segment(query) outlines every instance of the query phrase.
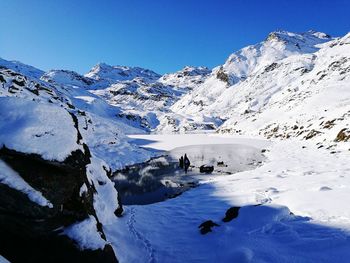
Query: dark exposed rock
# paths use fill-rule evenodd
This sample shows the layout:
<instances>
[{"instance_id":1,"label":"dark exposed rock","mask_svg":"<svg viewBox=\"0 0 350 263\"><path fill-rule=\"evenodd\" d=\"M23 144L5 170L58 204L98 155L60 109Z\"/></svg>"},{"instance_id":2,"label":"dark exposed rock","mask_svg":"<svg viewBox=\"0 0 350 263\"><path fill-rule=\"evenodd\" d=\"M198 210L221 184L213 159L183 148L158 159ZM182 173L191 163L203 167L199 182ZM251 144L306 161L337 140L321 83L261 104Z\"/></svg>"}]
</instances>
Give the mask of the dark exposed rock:
<instances>
[{"instance_id":1,"label":"dark exposed rock","mask_svg":"<svg viewBox=\"0 0 350 263\"><path fill-rule=\"evenodd\" d=\"M318 135L319 134L321 134L321 132L313 129L303 138L307 140L312 138Z\"/></svg>"},{"instance_id":2,"label":"dark exposed rock","mask_svg":"<svg viewBox=\"0 0 350 263\"><path fill-rule=\"evenodd\" d=\"M265 72L269 72L272 71L278 67L278 64L274 62L274 63L271 64L265 68Z\"/></svg>"},{"instance_id":3,"label":"dark exposed rock","mask_svg":"<svg viewBox=\"0 0 350 263\"><path fill-rule=\"evenodd\" d=\"M15 151L4 147L0 149L0 158L23 178L29 184L35 189L39 191L53 204L52 208L41 206L33 202L23 193L12 188L0 183L0 254L12 262L117 262L112 248L107 246L102 250L81 250L66 236L62 234L62 228L85 219L90 215L96 216L93 204L94 186L90 184L86 176L86 166L90 161L90 153L88 147L84 145L85 153L80 150L76 150L63 162L43 160L38 154L27 154ZM80 196L80 188L84 184L88 187L84 195ZM104 236L101 227L101 236Z\"/></svg>"},{"instance_id":4,"label":"dark exposed rock","mask_svg":"<svg viewBox=\"0 0 350 263\"><path fill-rule=\"evenodd\" d=\"M239 211L241 207L232 207L230 208L226 211L225 218L224 217L222 221L225 222L229 222L234 219L238 217Z\"/></svg>"},{"instance_id":5,"label":"dark exposed rock","mask_svg":"<svg viewBox=\"0 0 350 263\"><path fill-rule=\"evenodd\" d=\"M334 127L336 119L332 119L334 120L330 120L323 123L323 128L330 129L333 127Z\"/></svg>"},{"instance_id":6,"label":"dark exposed rock","mask_svg":"<svg viewBox=\"0 0 350 263\"><path fill-rule=\"evenodd\" d=\"M119 192L118 195L118 203L119 203L118 207L114 212L114 214L118 217L122 217L123 212L124 210L122 204L121 198Z\"/></svg>"},{"instance_id":7,"label":"dark exposed rock","mask_svg":"<svg viewBox=\"0 0 350 263\"><path fill-rule=\"evenodd\" d=\"M12 79L14 80L12 82L17 85L22 87L25 86L25 81L23 80Z\"/></svg>"},{"instance_id":8,"label":"dark exposed rock","mask_svg":"<svg viewBox=\"0 0 350 263\"><path fill-rule=\"evenodd\" d=\"M203 165L201 166L200 167L200 173L212 173L214 170L214 166L208 165Z\"/></svg>"},{"instance_id":9,"label":"dark exposed rock","mask_svg":"<svg viewBox=\"0 0 350 263\"><path fill-rule=\"evenodd\" d=\"M72 113L70 112L68 112L71 116L74 123L74 126L77 131L77 143L79 144L82 138L82 136L79 130L79 125L77 117Z\"/></svg>"},{"instance_id":10,"label":"dark exposed rock","mask_svg":"<svg viewBox=\"0 0 350 263\"><path fill-rule=\"evenodd\" d=\"M350 141L350 129L345 128L341 130L340 131L337 135L335 141L338 142L344 141L345 142Z\"/></svg>"},{"instance_id":11,"label":"dark exposed rock","mask_svg":"<svg viewBox=\"0 0 350 263\"><path fill-rule=\"evenodd\" d=\"M229 77L227 73L225 73L223 67L220 67L220 68L216 74L217 79L218 79L228 84L228 85L230 84L229 79Z\"/></svg>"},{"instance_id":12,"label":"dark exposed rock","mask_svg":"<svg viewBox=\"0 0 350 263\"><path fill-rule=\"evenodd\" d=\"M212 230L211 228L215 226L220 226L211 220L209 220L204 222L197 228L201 228L200 229L201 234L206 234L213 231Z\"/></svg>"}]
</instances>

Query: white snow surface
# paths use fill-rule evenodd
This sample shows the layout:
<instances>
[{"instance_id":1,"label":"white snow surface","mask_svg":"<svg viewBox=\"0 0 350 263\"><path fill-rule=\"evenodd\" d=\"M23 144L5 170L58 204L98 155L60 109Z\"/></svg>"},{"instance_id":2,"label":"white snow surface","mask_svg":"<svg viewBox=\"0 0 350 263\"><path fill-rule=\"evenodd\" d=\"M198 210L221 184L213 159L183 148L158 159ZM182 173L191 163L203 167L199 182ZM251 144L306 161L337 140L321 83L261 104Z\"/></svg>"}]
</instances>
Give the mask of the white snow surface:
<instances>
[{"instance_id":1,"label":"white snow surface","mask_svg":"<svg viewBox=\"0 0 350 263\"><path fill-rule=\"evenodd\" d=\"M33 202L41 206L46 206L50 208L51 208L53 207L52 203L45 198L42 194L42 193L36 190L32 187L16 172L3 161L0 158L0 183L3 184L7 185L12 188L17 190L27 195L28 198Z\"/></svg>"},{"instance_id":2,"label":"white snow surface","mask_svg":"<svg viewBox=\"0 0 350 263\"><path fill-rule=\"evenodd\" d=\"M203 134L185 134L187 135L179 134L150 134L128 135L128 137L134 139L135 143L140 145L145 148L147 148L164 151L169 151L175 148L192 145L219 144L233 144L242 143L246 145L253 146L261 148L265 147L269 145L269 141L262 139L252 138L254 137L235 136L223 134L207 133L206 134L202 133Z\"/></svg>"},{"instance_id":3,"label":"white snow surface","mask_svg":"<svg viewBox=\"0 0 350 263\"><path fill-rule=\"evenodd\" d=\"M131 136L147 147L166 150L185 145L218 144L233 144L254 145L259 149L265 148L267 160L261 166L254 170L245 171L230 175L214 175L202 176L200 186L184 193L179 197L155 204L138 206L126 206L123 217L104 227L107 237L117 252L120 262L291 262L347 262L350 255L348 248L350 244L350 212L347 208L350 195L350 177L349 150L331 154L328 150L318 149L314 142L302 142L298 140L276 141L271 142L234 136L186 135ZM198 227L205 220L212 220L220 225L204 236L200 234ZM241 206L238 217L227 223L221 221L227 209L233 206Z\"/></svg>"},{"instance_id":4,"label":"white snow surface","mask_svg":"<svg viewBox=\"0 0 350 263\"><path fill-rule=\"evenodd\" d=\"M90 215L87 219L69 226L69 227L65 228L63 233L69 237L76 242L81 250L88 249L96 250L97 249L103 249L107 242L102 238L100 233L98 232L96 224L97 224L96 219Z\"/></svg>"},{"instance_id":5,"label":"white snow surface","mask_svg":"<svg viewBox=\"0 0 350 263\"><path fill-rule=\"evenodd\" d=\"M108 178L104 169L108 169L108 165L103 161L97 158L91 157L91 163L87 167L87 177L90 183L94 185L97 193L94 196L94 207L97 216L99 220L102 224L109 224L115 217L114 212L118 207L118 193L114 186L114 182L113 182Z\"/></svg>"},{"instance_id":6,"label":"white snow surface","mask_svg":"<svg viewBox=\"0 0 350 263\"><path fill-rule=\"evenodd\" d=\"M7 148L26 153L33 153L41 155L45 159L63 161L73 151L82 148L77 143L77 131L74 129L72 117L64 109L45 103L38 103L33 101L12 97L0 97L0 147L5 145Z\"/></svg>"}]
</instances>

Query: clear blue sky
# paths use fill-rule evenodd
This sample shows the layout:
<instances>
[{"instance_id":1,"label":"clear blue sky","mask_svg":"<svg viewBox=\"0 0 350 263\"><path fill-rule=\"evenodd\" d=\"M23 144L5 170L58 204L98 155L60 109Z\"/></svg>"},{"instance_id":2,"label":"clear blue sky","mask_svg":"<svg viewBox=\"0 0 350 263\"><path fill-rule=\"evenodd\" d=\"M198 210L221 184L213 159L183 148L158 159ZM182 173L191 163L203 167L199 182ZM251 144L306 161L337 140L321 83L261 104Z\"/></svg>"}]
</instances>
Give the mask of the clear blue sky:
<instances>
[{"instance_id":1,"label":"clear blue sky","mask_svg":"<svg viewBox=\"0 0 350 263\"><path fill-rule=\"evenodd\" d=\"M114 65L142 66L162 73L176 71L186 65L213 67L223 63L229 54L247 45L259 42L265 38L269 32L279 29L297 32L302 32L311 29L325 32L334 36L340 36L350 31L350 1L346 0L228 0L138 0L83 0L1 0L0 27L0 57L11 60L18 60L45 70L62 68L74 70L80 73L85 73L99 61Z\"/></svg>"}]
</instances>

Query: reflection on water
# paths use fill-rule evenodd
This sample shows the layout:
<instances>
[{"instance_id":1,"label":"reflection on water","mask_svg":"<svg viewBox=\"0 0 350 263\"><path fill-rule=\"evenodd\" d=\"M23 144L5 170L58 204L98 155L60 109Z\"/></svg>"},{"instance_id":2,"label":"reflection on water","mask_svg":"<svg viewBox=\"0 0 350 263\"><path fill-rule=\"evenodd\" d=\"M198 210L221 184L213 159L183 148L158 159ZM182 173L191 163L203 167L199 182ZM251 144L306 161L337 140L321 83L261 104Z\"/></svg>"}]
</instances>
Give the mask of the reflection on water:
<instances>
[{"instance_id":1,"label":"reflection on water","mask_svg":"<svg viewBox=\"0 0 350 263\"><path fill-rule=\"evenodd\" d=\"M122 203L127 205L136 204L148 204L162 201L174 197L191 188L196 186L199 180L205 177L232 174L240 171L252 169L262 163L264 157L259 149L250 146L230 144L224 145L201 145L181 147L165 153L165 155L141 164L133 165L115 173L113 178L116 187L122 199ZM178 158L186 153L191 162L191 167L186 175L178 165ZM213 174L199 174L199 167L205 164L214 166L214 170Z\"/></svg>"}]
</instances>

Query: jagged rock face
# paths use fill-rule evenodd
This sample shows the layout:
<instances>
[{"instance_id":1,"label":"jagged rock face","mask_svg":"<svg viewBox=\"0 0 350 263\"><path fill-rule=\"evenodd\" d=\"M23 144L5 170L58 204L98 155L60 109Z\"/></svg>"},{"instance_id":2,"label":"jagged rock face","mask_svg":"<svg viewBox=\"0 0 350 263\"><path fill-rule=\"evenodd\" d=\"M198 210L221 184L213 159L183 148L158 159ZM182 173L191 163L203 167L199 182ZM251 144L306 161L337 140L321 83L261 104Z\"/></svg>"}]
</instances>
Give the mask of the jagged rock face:
<instances>
[{"instance_id":1,"label":"jagged rock face","mask_svg":"<svg viewBox=\"0 0 350 263\"><path fill-rule=\"evenodd\" d=\"M2 147L0 151L0 158L21 176L24 180L51 201L53 208L44 207L30 201L25 194L0 183L0 216L1 220L0 229L0 242L1 254L12 262L96 262L117 262L112 248L105 247L104 251L100 250L92 251L80 251L73 241L62 233L62 228L79 221L83 220L90 215L95 215L93 204L94 187L88 181L86 175L86 166L90 161L90 153L85 145L86 153L79 150L74 152L62 162L44 160L39 155L22 153ZM83 184L88 186L84 195L80 195L80 189ZM103 234L100 226L101 235Z\"/></svg>"}]
</instances>

